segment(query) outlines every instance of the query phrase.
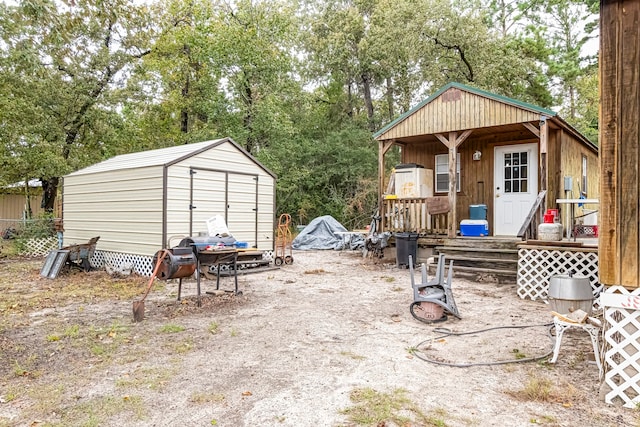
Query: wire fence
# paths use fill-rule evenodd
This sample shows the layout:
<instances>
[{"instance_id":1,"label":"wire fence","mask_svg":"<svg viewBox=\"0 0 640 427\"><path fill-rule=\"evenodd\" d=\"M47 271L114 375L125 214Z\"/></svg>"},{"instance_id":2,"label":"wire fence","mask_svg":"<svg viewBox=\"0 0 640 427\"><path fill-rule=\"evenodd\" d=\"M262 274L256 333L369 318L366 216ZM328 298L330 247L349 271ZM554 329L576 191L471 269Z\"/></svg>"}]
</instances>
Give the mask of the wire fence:
<instances>
[{"instance_id":1,"label":"wire fence","mask_svg":"<svg viewBox=\"0 0 640 427\"><path fill-rule=\"evenodd\" d=\"M39 218L37 219L0 219L0 237L4 240L22 238L46 238L56 236L56 222L61 221L56 218Z\"/></svg>"}]
</instances>

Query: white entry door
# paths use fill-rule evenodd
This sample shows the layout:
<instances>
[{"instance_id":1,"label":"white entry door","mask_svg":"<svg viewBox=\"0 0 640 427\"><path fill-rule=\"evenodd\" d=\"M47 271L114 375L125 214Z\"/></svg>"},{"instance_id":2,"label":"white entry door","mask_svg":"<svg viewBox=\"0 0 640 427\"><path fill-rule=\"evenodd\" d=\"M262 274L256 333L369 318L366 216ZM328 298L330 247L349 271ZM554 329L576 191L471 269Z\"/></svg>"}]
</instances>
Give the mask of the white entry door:
<instances>
[{"instance_id":1,"label":"white entry door","mask_svg":"<svg viewBox=\"0 0 640 427\"><path fill-rule=\"evenodd\" d=\"M517 235L537 197L538 190L537 185L538 178L537 143L518 145L495 147L494 197L494 235L511 236Z\"/></svg>"}]
</instances>

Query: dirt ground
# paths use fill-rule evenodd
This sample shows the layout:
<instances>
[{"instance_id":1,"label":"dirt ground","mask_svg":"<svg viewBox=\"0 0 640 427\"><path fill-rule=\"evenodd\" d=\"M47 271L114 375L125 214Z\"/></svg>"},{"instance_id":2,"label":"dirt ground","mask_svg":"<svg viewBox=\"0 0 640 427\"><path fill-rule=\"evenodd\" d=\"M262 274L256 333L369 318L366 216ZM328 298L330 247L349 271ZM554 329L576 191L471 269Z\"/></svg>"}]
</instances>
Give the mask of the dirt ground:
<instances>
[{"instance_id":1,"label":"dirt ground","mask_svg":"<svg viewBox=\"0 0 640 427\"><path fill-rule=\"evenodd\" d=\"M550 353L552 345L547 325L551 320L548 306L538 301L521 300L516 294L515 284L478 283L455 278L452 291L462 318L429 325L414 320L409 311L412 295L408 270L398 269L393 262L362 258L358 252L342 251L295 251L293 264L279 269L239 276L241 294L203 295L201 308L195 305L195 284L192 279L183 285L183 302L176 302L177 282L157 282L145 304L145 321L133 323L132 302L142 294L147 278L115 279L100 271L68 273L54 280L39 277L43 260L0 260L0 426L366 426L640 426L639 412L604 403L588 336L580 330L566 332L557 365L547 363L548 356L536 361L523 361ZM232 278L222 278L222 289L232 290ZM442 329L473 334L443 336ZM204 281L203 291L214 290L214 282ZM446 366L467 363L488 364L471 367ZM526 328L490 329L507 326L531 326Z\"/></svg>"}]
</instances>

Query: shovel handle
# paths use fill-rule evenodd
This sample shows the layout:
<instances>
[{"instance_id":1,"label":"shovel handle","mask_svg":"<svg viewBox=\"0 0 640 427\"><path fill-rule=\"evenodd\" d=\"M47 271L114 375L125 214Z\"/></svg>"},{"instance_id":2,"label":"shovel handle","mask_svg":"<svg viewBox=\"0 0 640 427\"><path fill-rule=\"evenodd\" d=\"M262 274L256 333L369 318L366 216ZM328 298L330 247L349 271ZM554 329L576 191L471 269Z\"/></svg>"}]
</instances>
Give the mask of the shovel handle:
<instances>
[{"instance_id":1,"label":"shovel handle","mask_svg":"<svg viewBox=\"0 0 640 427\"><path fill-rule=\"evenodd\" d=\"M169 252L168 250L164 249L162 252L162 254L158 259L156 263L155 267L151 276L145 292L142 299L138 302L144 302L151 288L160 266L162 263L164 259Z\"/></svg>"}]
</instances>

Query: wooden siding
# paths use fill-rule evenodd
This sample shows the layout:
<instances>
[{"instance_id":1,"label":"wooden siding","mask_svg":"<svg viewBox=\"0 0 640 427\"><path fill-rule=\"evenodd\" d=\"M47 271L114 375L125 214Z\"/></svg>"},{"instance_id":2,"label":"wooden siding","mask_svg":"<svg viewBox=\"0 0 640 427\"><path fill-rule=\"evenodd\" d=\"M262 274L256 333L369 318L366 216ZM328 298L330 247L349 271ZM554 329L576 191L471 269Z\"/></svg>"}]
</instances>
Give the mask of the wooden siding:
<instances>
[{"instance_id":1,"label":"wooden siding","mask_svg":"<svg viewBox=\"0 0 640 427\"><path fill-rule=\"evenodd\" d=\"M0 194L0 219L5 220L19 220L23 219L24 214L26 207L26 196L23 194ZM42 196L39 190L38 192L30 195L30 203L32 215L32 218L36 218L43 214L45 210L41 208L41 202ZM54 206L54 215L59 215L60 211L60 200L56 199Z\"/></svg>"},{"instance_id":2,"label":"wooden siding","mask_svg":"<svg viewBox=\"0 0 640 427\"><path fill-rule=\"evenodd\" d=\"M545 203L546 209L556 208L556 199L564 197L563 187L562 158L562 149L560 141L562 140L563 129L555 129L549 131L547 153L547 191Z\"/></svg>"},{"instance_id":3,"label":"wooden siding","mask_svg":"<svg viewBox=\"0 0 640 427\"><path fill-rule=\"evenodd\" d=\"M526 143L538 143L537 139L533 138L515 141L503 141L496 143L487 143L485 138L474 138L470 137L459 147L460 159L460 190L457 195L456 217L460 220L469 218L469 206L473 204L487 204L487 219L490 225L490 234L493 234L494 196L494 149L499 146ZM416 163L435 170L435 155L448 153L448 149L441 143L436 142L421 144L407 144L402 151L402 163ZM474 162L472 154L476 151L480 151L482 155L480 160ZM435 196L446 196L447 193L434 193Z\"/></svg>"},{"instance_id":4,"label":"wooden siding","mask_svg":"<svg viewBox=\"0 0 640 427\"><path fill-rule=\"evenodd\" d=\"M639 175L640 151L640 49L640 3L636 0L601 0L600 59L601 104L600 133L601 159L600 163L601 175L600 203L602 207L599 217L599 271L601 284L610 285L621 285L631 288L640 287L640 236L639 232L640 216L638 202L640 198Z\"/></svg>"},{"instance_id":5,"label":"wooden siding","mask_svg":"<svg viewBox=\"0 0 640 427\"><path fill-rule=\"evenodd\" d=\"M548 193L547 198L547 206L560 209L560 217L564 227L568 226L566 219L566 213L561 210L568 209L569 205L564 204L556 205L556 199L561 198L579 198L582 190L581 186L582 176L582 160L584 155L587 159L587 198L598 199L600 191L599 188L599 162L597 153L580 143L570 134L559 129L556 133L557 138L560 142L556 149L560 151L559 162L554 162L554 167L557 167L553 177L553 181L555 194ZM582 207L574 207L574 215L580 216L592 210L599 210L599 205L585 205ZM573 190L571 193L565 193L564 188L564 177L571 177ZM549 170L554 171L550 166Z\"/></svg>"},{"instance_id":6,"label":"wooden siding","mask_svg":"<svg viewBox=\"0 0 640 427\"><path fill-rule=\"evenodd\" d=\"M380 140L397 139L421 135L505 125L526 122L537 122L540 118L540 113L531 111L472 93L456 88L450 88L403 120L376 138Z\"/></svg>"}]
</instances>

